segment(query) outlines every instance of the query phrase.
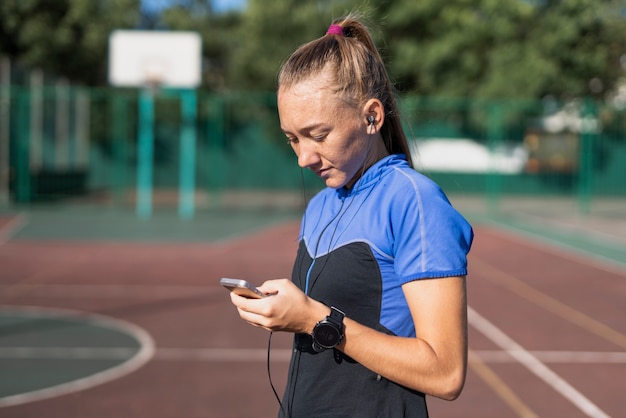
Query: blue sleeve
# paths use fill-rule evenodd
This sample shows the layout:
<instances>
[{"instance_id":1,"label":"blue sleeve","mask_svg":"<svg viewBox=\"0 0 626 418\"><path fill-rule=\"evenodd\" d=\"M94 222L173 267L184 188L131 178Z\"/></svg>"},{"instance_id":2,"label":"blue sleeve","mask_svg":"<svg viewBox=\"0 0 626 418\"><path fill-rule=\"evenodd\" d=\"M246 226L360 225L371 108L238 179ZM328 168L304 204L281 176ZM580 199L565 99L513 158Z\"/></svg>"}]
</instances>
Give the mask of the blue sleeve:
<instances>
[{"instance_id":1,"label":"blue sleeve","mask_svg":"<svg viewBox=\"0 0 626 418\"><path fill-rule=\"evenodd\" d=\"M394 251L394 267L398 278L403 283L418 279L467 275L467 258L473 239L473 232L469 223L452 206L443 192L435 183L423 176L409 176L412 190L402 194L397 200L398 204L394 211L392 220L395 246Z\"/></svg>"}]
</instances>

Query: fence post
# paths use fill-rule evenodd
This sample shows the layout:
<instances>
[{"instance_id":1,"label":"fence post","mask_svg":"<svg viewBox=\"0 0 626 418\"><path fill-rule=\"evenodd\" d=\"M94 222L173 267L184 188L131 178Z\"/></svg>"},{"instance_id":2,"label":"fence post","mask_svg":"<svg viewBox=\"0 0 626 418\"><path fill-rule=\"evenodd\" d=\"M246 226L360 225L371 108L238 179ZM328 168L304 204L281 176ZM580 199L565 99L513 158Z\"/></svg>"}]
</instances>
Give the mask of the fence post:
<instances>
[{"instance_id":1,"label":"fence post","mask_svg":"<svg viewBox=\"0 0 626 418\"><path fill-rule=\"evenodd\" d=\"M138 155L137 176L136 211L138 216L143 219L149 219L152 213L153 173L154 143L154 97L153 93L147 89L142 89L139 96L139 118L138 141Z\"/></svg>"},{"instance_id":2,"label":"fence post","mask_svg":"<svg viewBox=\"0 0 626 418\"><path fill-rule=\"evenodd\" d=\"M208 115L207 119L208 151L214 153L214 158L210 158L213 164L212 170L209 171L210 177L207 182L210 188L213 184L217 201L217 205L219 206L220 191L224 183L224 172L225 162L222 156L224 149L224 138L225 120L226 116L225 111L225 101L222 97L216 96L208 98Z\"/></svg>"},{"instance_id":3,"label":"fence post","mask_svg":"<svg viewBox=\"0 0 626 418\"><path fill-rule=\"evenodd\" d=\"M114 178L113 177L114 195L117 203L123 202L123 198L127 183L127 176L128 172L127 168L128 160L128 134L129 106L127 97L121 94L117 94L113 90L112 105L112 122L109 124L112 130L113 144L113 159L115 163Z\"/></svg>"},{"instance_id":4,"label":"fence post","mask_svg":"<svg viewBox=\"0 0 626 418\"><path fill-rule=\"evenodd\" d=\"M180 153L179 204L179 217L183 219L190 219L194 216L195 200L195 178L196 136L197 102L195 90L183 90L181 93L181 114Z\"/></svg>"},{"instance_id":5,"label":"fence post","mask_svg":"<svg viewBox=\"0 0 626 418\"><path fill-rule=\"evenodd\" d=\"M0 208L4 206L8 206L10 200L9 196L10 168L10 145L11 119L11 64L9 58L5 57L0 57Z\"/></svg>"},{"instance_id":6,"label":"fence post","mask_svg":"<svg viewBox=\"0 0 626 418\"><path fill-rule=\"evenodd\" d=\"M69 82L65 79L59 79L55 84L54 92L55 110L55 169L62 171L68 171L71 166L70 156L71 150L69 130L70 116L70 87Z\"/></svg>"},{"instance_id":7,"label":"fence post","mask_svg":"<svg viewBox=\"0 0 626 418\"><path fill-rule=\"evenodd\" d=\"M581 125L578 184L578 206L580 215L586 215L590 214L592 193L593 166L594 143L597 136L597 121L595 105L591 99L584 99L581 115Z\"/></svg>"},{"instance_id":8,"label":"fence post","mask_svg":"<svg viewBox=\"0 0 626 418\"><path fill-rule=\"evenodd\" d=\"M21 89L17 95L17 104L16 125L17 138L16 161L15 165L16 169L15 183L15 200L18 202L30 202L31 198L31 188L30 153L30 123L29 94L28 90Z\"/></svg>"},{"instance_id":9,"label":"fence post","mask_svg":"<svg viewBox=\"0 0 626 418\"><path fill-rule=\"evenodd\" d=\"M43 139L44 115L44 101L45 97L44 86L44 75L42 69L36 69L30 72L29 117L29 136L28 140L29 158L29 167L34 172L39 172L44 164Z\"/></svg>"},{"instance_id":10,"label":"fence post","mask_svg":"<svg viewBox=\"0 0 626 418\"><path fill-rule=\"evenodd\" d=\"M90 161L89 156L89 149L91 129L91 107L92 103L90 90L82 88L75 89L74 118L73 134L74 135L72 160L74 167L80 170L88 171Z\"/></svg>"}]
</instances>

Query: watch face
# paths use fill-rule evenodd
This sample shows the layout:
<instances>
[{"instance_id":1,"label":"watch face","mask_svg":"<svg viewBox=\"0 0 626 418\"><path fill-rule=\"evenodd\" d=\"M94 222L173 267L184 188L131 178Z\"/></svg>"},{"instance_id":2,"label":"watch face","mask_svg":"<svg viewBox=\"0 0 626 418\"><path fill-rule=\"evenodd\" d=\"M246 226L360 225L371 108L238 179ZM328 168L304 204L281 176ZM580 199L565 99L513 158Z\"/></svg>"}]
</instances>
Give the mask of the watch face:
<instances>
[{"instance_id":1,"label":"watch face","mask_svg":"<svg viewBox=\"0 0 626 418\"><path fill-rule=\"evenodd\" d=\"M316 327L313 333L313 337L316 343L321 346L325 348L331 348L335 346L340 342L341 338L340 332L337 327L331 324L325 323L319 323Z\"/></svg>"}]
</instances>

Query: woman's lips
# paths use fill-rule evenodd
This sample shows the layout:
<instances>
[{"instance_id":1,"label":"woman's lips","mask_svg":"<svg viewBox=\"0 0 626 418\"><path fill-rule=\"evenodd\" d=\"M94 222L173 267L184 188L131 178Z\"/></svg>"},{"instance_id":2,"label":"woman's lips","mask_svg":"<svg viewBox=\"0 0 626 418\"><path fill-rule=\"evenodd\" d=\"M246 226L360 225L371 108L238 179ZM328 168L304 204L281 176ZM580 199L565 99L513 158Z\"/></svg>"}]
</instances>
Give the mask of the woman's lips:
<instances>
[{"instance_id":1,"label":"woman's lips","mask_svg":"<svg viewBox=\"0 0 626 418\"><path fill-rule=\"evenodd\" d=\"M327 177L330 169L321 169L316 171L315 170L315 174L320 177L322 178Z\"/></svg>"}]
</instances>

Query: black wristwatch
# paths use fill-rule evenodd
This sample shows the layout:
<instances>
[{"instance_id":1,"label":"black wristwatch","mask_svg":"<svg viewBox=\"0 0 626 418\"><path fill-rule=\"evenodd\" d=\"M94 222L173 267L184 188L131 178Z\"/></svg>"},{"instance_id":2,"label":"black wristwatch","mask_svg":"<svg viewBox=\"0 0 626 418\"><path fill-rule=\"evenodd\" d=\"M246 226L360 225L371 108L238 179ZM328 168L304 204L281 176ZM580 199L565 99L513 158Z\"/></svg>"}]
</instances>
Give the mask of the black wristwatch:
<instances>
[{"instance_id":1,"label":"black wristwatch","mask_svg":"<svg viewBox=\"0 0 626 418\"><path fill-rule=\"evenodd\" d=\"M320 352L335 347L343 340L344 334L344 329L343 320L345 316L344 312L332 306L330 315L317 323L312 332L312 344L314 352Z\"/></svg>"}]
</instances>

